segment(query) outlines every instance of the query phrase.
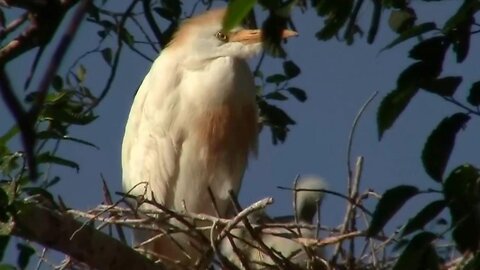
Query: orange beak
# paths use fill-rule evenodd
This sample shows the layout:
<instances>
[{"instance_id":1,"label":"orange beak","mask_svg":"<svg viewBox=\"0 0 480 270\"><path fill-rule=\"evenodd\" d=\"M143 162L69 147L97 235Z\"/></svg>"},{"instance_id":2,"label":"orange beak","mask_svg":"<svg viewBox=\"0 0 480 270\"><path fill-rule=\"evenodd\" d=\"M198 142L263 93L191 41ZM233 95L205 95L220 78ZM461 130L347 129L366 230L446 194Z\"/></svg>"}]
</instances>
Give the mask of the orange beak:
<instances>
[{"instance_id":1,"label":"orange beak","mask_svg":"<svg viewBox=\"0 0 480 270\"><path fill-rule=\"evenodd\" d=\"M257 29L244 29L239 31L238 31L231 34L229 38L229 41L237 42L241 42L245 44L249 44L258 43L262 41L262 36L263 34L261 30ZM287 29L286 29L282 31L281 37L284 39L298 35L298 33L294 31Z\"/></svg>"}]
</instances>

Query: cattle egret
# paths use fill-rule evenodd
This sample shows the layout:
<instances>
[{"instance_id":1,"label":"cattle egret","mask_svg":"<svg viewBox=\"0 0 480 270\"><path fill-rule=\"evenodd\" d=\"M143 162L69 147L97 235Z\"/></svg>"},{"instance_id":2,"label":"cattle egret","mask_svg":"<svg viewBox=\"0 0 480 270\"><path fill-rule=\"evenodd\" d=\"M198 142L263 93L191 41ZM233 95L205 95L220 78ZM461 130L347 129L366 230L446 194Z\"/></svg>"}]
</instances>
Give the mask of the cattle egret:
<instances>
[{"instance_id":1,"label":"cattle egret","mask_svg":"<svg viewBox=\"0 0 480 270\"><path fill-rule=\"evenodd\" d=\"M316 238L316 230L305 228L300 228L300 236L297 229L273 228L265 228L257 233L261 238L262 242L276 254L280 254L294 264L293 268L307 269L309 261L303 245L294 239L300 237L307 238ZM268 254L264 252L257 242L246 229L242 228L232 230L232 233L235 237L234 244L243 254L248 263L247 269L270 269L274 268L275 262ZM298 191L296 198L296 207L297 221L301 224L314 225L314 218L323 199L325 193L317 191ZM298 183L296 189L322 190L327 188L326 182L321 178L310 176L301 179ZM246 269L227 238L222 241L221 250L224 256L230 260L235 266L241 269ZM258 214L255 214L248 219L252 224L271 223L293 223L296 219L291 216L272 219L267 218ZM314 254L322 259L325 256L322 248L313 249Z\"/></svg>"},{"instance_id":2,"label":"cattle egret","mask_svg":"<svg viewBox=\"0 0 480 270\"><path fill-rule=\"evenodd\" d=\"M122 148L123 188L135 195L144 195L173 210L216 215L208 190L212 189L220 217L229 217L233 211L230 203L229 190L238 193L250 153L256 153L258 132L258 110L256 104L256 91L253 76L245 60L261 51L262 30L237 27L228 32L222 31L222 22L226 9L217 9L187 20L180 26L173 39L154 62L135 96L126 126ZM185 235L177 232L174 243L169 237L163 236L143 247L158 257L177 261L186 265L193 265L202 254L194 249ZM133 238L137 244L152 237L151 233L136 231ZM281 34L284 39L296 35L294 31L284 30Z\"/></svg>"}]
</instances>

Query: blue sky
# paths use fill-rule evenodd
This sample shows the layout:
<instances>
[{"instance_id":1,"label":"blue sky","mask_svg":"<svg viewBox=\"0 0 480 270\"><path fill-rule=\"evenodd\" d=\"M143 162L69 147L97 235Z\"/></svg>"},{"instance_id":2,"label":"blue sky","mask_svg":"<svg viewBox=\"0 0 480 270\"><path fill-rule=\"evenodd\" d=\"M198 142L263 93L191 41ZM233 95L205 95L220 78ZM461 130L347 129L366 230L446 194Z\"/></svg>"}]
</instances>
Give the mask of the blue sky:
<instances>
[{"instance_id":1,"label":"blue sky","mask_svg":"<svg viewBox=\"0 0 480 270\"><path fill-rule=\"evenodd\" d=\"M285 144L272 146L268 128L262 132L258 159L251 161L243 182L240 198L244 206L267 196L274 196L275 202L267 211L273 215L291 214L291 192L278 190L275 186L291 186L296 174L312 174L324 177L332 190L345 193L347 180L346 161L347 138L355 115L367 98L376 90L379 94L366 111L360 122L354 142L353 161L357 155L365 156L364 169L360 190L372 189L380 193L390 187L400 184L411 184L423 187L440 188L425 174L420 161L421 149L427 137L441 119L459 111L456 107L429 93L420 92L380 143L378 139L375 119L379 102L394 87L398 74L413 61L407 59L407 53L415 41L408 42L379 54L380 49L396 37L385 23L388 17L385 13L375 44L369 46L364 39L358 41L352 46L333 40L326 42L317 40L313 35L321 28L322 20L311 10L303 14L296 10L292 16L300 36L289 41L285 46L289 57L303 69L301 75L291 81L291 85L307 90L308 102L302 103L293 100L277 103L283 108L298 122L293 126ZM120 150L124 127L135 91L150 67L150 63L124 48L124 54L111 92L96 112L100 117L92 125L73 129L71 135L88 140L100 146L100 151L73 143L64 143L58 153L79 163L81 168L79 173L67 168L53 168L51 173L62 176L62 181L51 190L55 193L60 194L69 206L85 210L94 207L102 201L101 179L99 174L104 174L111 191L121 191ZM477 118L473 117L465 131L460 132L447 171L465 162L480 166L480 159L478 145L479 123ZM473 48L478 48L478 39L473 39L468 59L462 64L456 64L450 52L447 59L442 75L463 75L464 79L456 95L460 100L464 101L470 85L478 79L478 66L480 54ZM435 3L418 2L414 3L420 22L435 21L439 27L460 3L456 1L444 1ZM84 23L61 67L67 67L77 55L94 47L97 36L91 25ZM104 86L108 69L102 59L88 58L84 64L87 68L87 85L95 93L99 93ZM322 210L322 222L329 226L336 226L342 221L346 201L328 195ZM12 63L8 68L18 94L23 95L21 88L33 54L29 53ZM282 71L282 60L267 58L264 67L264 75ZM400 217L411 216L417 212L424 199L420 198L412 201L400 212ZM7 130L13 122L4 106L0 106L1 123L0 132ZM369 24L371 5L359 14L364 26ZM367 205L372 209L376 201L372 200ZM151 51L147 51L150 57L156 57ZM50 49L44 56L52 55ZM252 66L259 60L253 59Z\"/></svg>"}]
</instances>

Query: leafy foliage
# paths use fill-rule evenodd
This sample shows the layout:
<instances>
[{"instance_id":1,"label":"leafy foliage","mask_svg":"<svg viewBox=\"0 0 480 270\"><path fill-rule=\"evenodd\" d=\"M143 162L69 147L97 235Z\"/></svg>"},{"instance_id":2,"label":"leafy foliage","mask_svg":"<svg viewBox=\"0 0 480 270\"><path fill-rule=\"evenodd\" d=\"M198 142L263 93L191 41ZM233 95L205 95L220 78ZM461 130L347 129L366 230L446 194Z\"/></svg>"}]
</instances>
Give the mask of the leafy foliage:
<instances>
[{"instance_id":1,"label":"leafy foliage","mask_svg":"<svg viewBox=\"0 0 480 270\"><path fill-rule=\"evenodd\" d=\"M462 269L479 269L479 249L478 206L480 202L478 182L479 170L469 163L457 167L444 179L445 172L459 132L469 122L474 123L472 118L480 116L480 80L468 85L468 95L460 99L461 89L466 82L461 74L442 74L447 54L452 53L457 63L465 62L472 48L472 36L478 33L477 17L480 6L479 1L465 0L450 16L442 27L435 21L424 21L417 16L411 0L374 0L368 8L363 7L365 1L357 0L335 1L321 0L301 1L260 0L230 1L223 27L226 32L243 21L250 26L262 29L265 51L270 56L279 57L283 68L280 72L264 76L262 70L263 56L254 72L258 90L257 98L262 124L271 130L273 144L284 142L292 125L296 123L282 108L281 103L292 98L304 103L308 98L307 91L292 84L301 76L302 69L294 60L289 58L282 46L281 32L286 28L295 29L295 17L290 16L294 9L313 9L323 22L314 35L321 41L336 39L349 45L366 33L366 42L375 42L383 13L389 13L388 26L398 35L381 50L385 53L401 44L414 43L407 56L414 61L400 73L392 91L383 98L377 113L377 127L380 140L390 130L421 90L458 107L460 111L440 121L425 142L421 156L421 161L427 173L441 189L422 190L414 186L399 185L386 191L377 204L366 234L373 239L378 236L392 218L407 201L418 194L431 193L440 196L424 206L406 223L401 234L394 237L405 246L394 265L394 269L438 269L444 258L435 242L440 239L448 239L451 231L456 248L466 256L471 254ZM210 8L213 1L198 1L190 11L185 2L174 0L147 0L129 1L124 11L110 10L107 0L91 1L86 10L86 22L97 27L95 45L66 66L52 72L46 91L41 90L14 91L23 97L24 103L14 98L6 101L10 105L17 103L21 105L17 111L17 123L0 137L0 261L13 237L8 229L18 204L33 197L40 198L55 211L65 208L62 201L49 193L50 188L61 180L58 176L49 176L45 165L57 165L79 170L81 165L67 156L60 155L58 149L64 142L99 148L95 143L78 137L75 127L89 126L97 119L96 108L108 94L115 79L124 47L150 63L170 41L181 20L198 11L198 6ZM0 72L3 78L5 64L38 46L39 52L24 85L29 86L31 77L38 72L35 67L44 60L43 49L51 46L50 42L65 14L72 6L44 6L39 0L34 6L26 1L18 1L24 3L18 7L26 10L29 20L38 24L41 31L26 45L24 50L11 55L0 53ZM89 82L93 76L86 57L98 57L108 72L103 88ZM34 252L31 246L22 242L17 245L18 255L16 266L1 264L0 269L26 269ZM17 33L27 33L22 38L28 38L28 31L10 31L5 15L8 11L1 9L0 14L0 36L3 46L14 39ZM429 230L437 217L450 224L450 230L437 233ZM268 17L257 26L256 3L268 12ZM22 138L24 149L10 149L15 138ZM366 20L359 20L359 14L370 14L369 25L363 25ZM442 215L444 208L449 208L449 220ZM73 6L77 1L61 1L62 5L68 2ZM38 173L32 174L37 168L31 164L39 164ZM9 1L15 7L17 1ZM346 261L356 261L349 257Z\"/></svg>"},{"instance_id":2,"label":"leafy foliage","mask_svg":"<svg viewBox=\"0 0 480 270\"><path fill-rule=\"evenodd\" d=\"M371 221L367 233L368 236L373 236L383 229L385 225L402 206L411 198L419 193L419 189L413 186L401 185L388 190L385 192L377 205Z\"/></svg>"}]
</instances>

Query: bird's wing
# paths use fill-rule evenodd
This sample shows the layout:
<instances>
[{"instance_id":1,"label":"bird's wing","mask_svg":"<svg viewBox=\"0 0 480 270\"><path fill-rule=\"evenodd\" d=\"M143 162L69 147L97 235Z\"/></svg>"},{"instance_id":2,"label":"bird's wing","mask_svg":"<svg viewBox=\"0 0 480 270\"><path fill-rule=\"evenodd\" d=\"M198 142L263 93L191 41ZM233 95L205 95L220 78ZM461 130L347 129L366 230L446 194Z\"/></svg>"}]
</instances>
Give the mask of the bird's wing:
<instances>
[{"instance_id":1,"label":"bird's wing","mask_svg":"<svg viewBox=\"0 0 480 270\"><path fill-rule=\"evenodd\" d=\"M122 148L123 188L128 192L137 186L132 193L136 195L143 194L150 198L151 194L155 194L155 200L168 206L172 192L170 190L176 180L176 176L178 169L179 152L177 148L180 143L180 135L173 125L177 112L179 92L175 89L180 80L175 64L169 60L168 52L164 51L160 57L155 61L140 87L134 100L126 127ZM143 182L149 185L139 184Z\"/></svg>"}]
</instances>

